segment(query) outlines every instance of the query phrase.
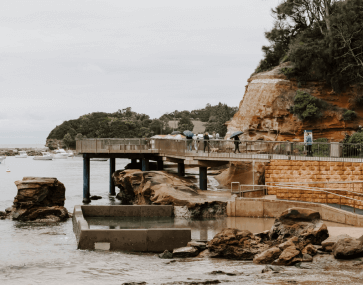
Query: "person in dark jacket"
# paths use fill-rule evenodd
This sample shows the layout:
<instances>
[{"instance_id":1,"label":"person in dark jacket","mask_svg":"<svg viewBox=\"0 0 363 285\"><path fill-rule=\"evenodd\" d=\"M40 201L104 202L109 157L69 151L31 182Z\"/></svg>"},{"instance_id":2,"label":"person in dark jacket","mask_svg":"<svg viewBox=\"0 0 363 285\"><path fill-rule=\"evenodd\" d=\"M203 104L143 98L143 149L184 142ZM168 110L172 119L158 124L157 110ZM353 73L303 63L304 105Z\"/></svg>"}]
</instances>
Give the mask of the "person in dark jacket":
<instances>
[{"instance_id":1,"label":"person in dark jacket","mask_svg":"<svg viewBox=\"0 0 363 285\"><path fill-rule=\"evenodd\" d=\"M206 150L207 147L208 149L208 154L209 152L209 137L208 132L205 132L204 137L203 135L204 143L204 153Z\"/></svg>"},{"instance_id":2,"label":"person in dark jacket","mask_svg":"<svg viewBox=\"0 0 363 285\"><path fill-rule=\"evenodd\" d=\"M237 150L239 154L240 153L239 148L240 141L238 136L235 136L234 139L235 148L234 152L235 154Z\"/></svg>"}]
</instances>

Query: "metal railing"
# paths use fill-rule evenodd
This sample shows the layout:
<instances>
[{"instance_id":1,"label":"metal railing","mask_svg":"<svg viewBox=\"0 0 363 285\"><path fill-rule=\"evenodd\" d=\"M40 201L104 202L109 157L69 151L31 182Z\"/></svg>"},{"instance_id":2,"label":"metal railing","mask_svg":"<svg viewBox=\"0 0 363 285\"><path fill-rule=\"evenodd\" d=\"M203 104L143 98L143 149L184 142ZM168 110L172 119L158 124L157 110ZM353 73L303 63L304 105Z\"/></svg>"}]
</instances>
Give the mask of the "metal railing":
<instances>
[{"instance_id":1,"label":"metal railing","mask_svg":"<svg viewBox=\"0 0 363 285\"><path fill-rule=\"evenodd\" d=\"M267 187L269 186L263 185L253 185L241 184L238 182L231 182L231 194L237 194L237 197L239 194L239 197L245 197L246 194L250 194L254 192L262 192L261 195L262 196L268 195L267 194ZM237 184L237 191L235 190L233 190L233 185L236 184Z\"/></svg>"},{"instance_id":2,"label":"metal railing","mask_svg":"<svg viewBox=\"0 0 363 285\"><path fill-rule=\"evenodd\" d=\"M315 142L309 146L302 142L257 141L215 140L217 139L206 140L184 139L152 139L148 138L144 139L104 139L91 139L77 140L76 145L77 152L82 153L149 153L158 153L185 157L190 156L216 158L234 158L263 159L267 160L272 159L305 160L338 161L363 162L363 144L349 144L335 143Z\"/></svg>"}]
</instances>

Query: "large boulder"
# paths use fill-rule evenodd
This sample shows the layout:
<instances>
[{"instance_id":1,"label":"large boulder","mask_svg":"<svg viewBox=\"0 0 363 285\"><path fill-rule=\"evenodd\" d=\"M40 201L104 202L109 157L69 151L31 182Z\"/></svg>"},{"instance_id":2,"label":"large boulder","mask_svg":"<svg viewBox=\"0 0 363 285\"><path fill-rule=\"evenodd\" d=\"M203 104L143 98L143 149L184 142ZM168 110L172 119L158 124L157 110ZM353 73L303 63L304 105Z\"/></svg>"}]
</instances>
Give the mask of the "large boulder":
<instances>
[{"instance_id":1,"label":"large boulder","mask_svg":"<svg viewBox=\"0 0 363 285\"><path fill-rule=\"evenodd\" d=\"M241 230L228 228L224 229L212 239L212 240L208 242L208 247L209 251L215 254L214 257L221 257L230 259L243 260L253 260L254 257L270 247L266 244L260 243L261 239L257 237L247 230Z\"/></svg>"},{"instance_id":2,"label":"large boulder","mask_svg":"<svg viewBox=\"0 0 363 285\"><path fill-rule=\"evenodd\" d=\"M296 248L296 247L292 245L283 250L283 251L279 257L279 258L272 262L273 265L290 265L294 262L294 258L298 256L300 254L300 250Z\"/></svg>"},{"instance_id":3,"label":"large boulder","mask_svg":"<svg viewBox=\"0 0 363 285\"><path fill-rule=\"evenodd\" d=\"M65 186L55 178L39 177L25 177L20 181L15 181L15 185L17 186L18 192L14 200L13 206L11 208L6 210L7 216L15 220L28 221L42 221L57 222L66 220L69 216L68 212L64 206L65 196Z\"/></svg>"},{"instance_id":4,"label":"large boulder","mask_svg":"<svg viewBox=\"0 0 363 285\"><path fill-rule=\"evenodd\" d=\"M360 240L349 237L347 238L343 238L338 240L335 244L332 249L334 257L338 259L351 259L359 257L363 257L363 246L361 241Z\"/></svg>"},{"instance_id":5,"label":"large boulder","mask_svg":"<svg viewBox=\"0 0 363 285\"><path fill-rule=\"evenodd\" d=\"M352 238L348 235L344 234L343 235L333 236L329 236L329 238L328 238L321 243L322 246L322 250L331 252L333 247L336 243L338 240L346 238Z\"/></svg>"},{"instance_id":6,"label":"large boulder","mask_svg":"<svg viewBox=\"0 0 363 285\"><path fill-rule=\"evenodd\" d=\"M199 190L195 185L186 179L164 171L143 171L132 169L127 170L119 170L113 173L113 178L115 185L119 187L121 191L117 194L116 198L120 200L122 205L131 205L135 204L142 205L173 205L187 208L189 217L213 217L226 215L226 199L221 199L214 197L209 198L209 196Z\"/></svg>"},{"instance_id":7,"label":"large boulder","mask_svg":"<svg viewBox=\"0 0 363 285\"><path fill-rule=\"evenodd\" d=\"M269 235L271 240L278 240L282 241L286 239L294 236L298 237L302 247L310 243L318 245L323 241L329 237L327 226L320 219L320 213L309 209L301 208L290 208L282 213L279 218L276 219L270 231Z\"/></svg>"}]
</instances>

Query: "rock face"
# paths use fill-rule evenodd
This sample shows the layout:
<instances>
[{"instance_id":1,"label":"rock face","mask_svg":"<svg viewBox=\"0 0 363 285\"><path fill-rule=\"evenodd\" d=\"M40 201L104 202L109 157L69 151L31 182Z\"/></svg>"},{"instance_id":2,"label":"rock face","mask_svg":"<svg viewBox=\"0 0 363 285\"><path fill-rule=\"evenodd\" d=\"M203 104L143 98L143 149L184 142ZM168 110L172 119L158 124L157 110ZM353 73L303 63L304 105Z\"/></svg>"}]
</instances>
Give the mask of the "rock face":
<instances>
[{"instance_id":1,"label":"rock face","mask_svg":"<svg viewBox=\"0 0 363 285\"><path fill-rule=\"evenodd\" d=\"M294 80L288 80L286 76L281 72L281 68L292 67L290 63L285 63L270 71L259 73L252 76L248 81L243 99L240 103L238 112L236 113L231 121L227 123L228 132L227 130L226 138L236 131L244 131L243 139L250 140L273 140L277 141L294 140L303 141L303 133L306 129L314 131L314 139L322 137L330 139L333 141L340 141L345 137L345 133L351 133L357 130L358 126L363 124L363 108L354 108L354 98L362 91L362 87L349 87L343 94L336 94L323 82L308 82L300 87L298 82ZM298 88L308 92L312 95L327 102L332 107L327 109L319 120L307 121L302 122L295 116L288 111L293 104L293 99ZM358 118L350 122L346 122L342 120L342 108L353 109L357 112Z\"/></svg>"},{"instance_id":2,"label":"rock face","mask_svg":"<svg viewBox=\"0 0 363 285\"><path fill-rule=\"evenodd\" d=\"M6 210L7 216L15 220L28 221L51 221L56 222L65 220L69 217L68 212L64 207L65 195L65 186L55 178L37 177L25 177L20 181L15 181L18 191L17 195L14 199L14 203L12 208Z\"/></svg>"},{"instance_id":3,"label":"rock face","mask_svg":"<svg viewBox=\"0 0 363 285\"><path fill-rule=\"evenodd\" d=\"M214 176L221 186L222 185L230 187L231 182L240 182L241 184L252 185L252 184L259 185L265 185L265 166L269 163L263 162L258 162L256 161L253 169L252 162L230 162L229 167L221 172L221 174ZM256 192L252 192L247 195L256 194L260 194L259 197L263 193ZM250 197L249 195L244 197Z\"/></svg>"},{"instance_id":4,"label":"rock face","mask_svg":"<svg viewBox=\"0 0 363 285\"><path fill-rule=\"evenodd\" d=\"M326 225L321 222L319 213L309 209L301 208L292 208L283 212L276 220L270 231L254 234L246 230L242 230L228 228L223 230L208 242L208 249L211 257L218 257L241 260L253 260L254 263L259 264L288 265L292 265L298 262L312 262L312 257L318 252L313 244L319 244L328 237L328 233Z\"/></svg>"},{"instance_id":5,"label":"rock face","mask_svg":"<svg viewBox=\"0 0 363 285\"><path fill-rule=\"evenodd\" d=\"M210 199L204 195L199 193L198 188L193 184L175 175L162 171L147 171L143 172L139 170L132 169L128 170L118 170L112 175L116 186L120 187L120 191L116 197L125 205L131 205L135 204L142 205L166 205L183 206L187 207L191 217L205 217L226 216L226 202L221 201L214 199Z\"/></svg>"}]
</instances>

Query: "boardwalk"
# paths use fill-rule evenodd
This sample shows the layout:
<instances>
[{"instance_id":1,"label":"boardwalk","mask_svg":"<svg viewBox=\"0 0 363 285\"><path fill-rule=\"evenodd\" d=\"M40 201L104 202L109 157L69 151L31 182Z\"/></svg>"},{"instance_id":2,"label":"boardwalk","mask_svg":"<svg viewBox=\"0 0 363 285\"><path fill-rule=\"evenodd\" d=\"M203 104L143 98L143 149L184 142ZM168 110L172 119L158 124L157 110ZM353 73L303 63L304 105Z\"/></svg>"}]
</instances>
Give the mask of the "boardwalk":
<instances>
[{"instance_id":1,"label":"boardwalk","mask_svg":"<svg viewBox=\"0 0 363 285\"><path fill-rule=\"evenodd\" d=\"M115 170L115 158L130 158L132 162L141 161L143 171L149 171L149 161L157 161L158 170L163 170L163 162L168 161L178 163L178 174L182 176L185 174L185 165L199 167L199 171L200 189L207 190L207 167L219 166L234 161L256 161L267 162L271 160L292 160L354 162L363 163L363 147L359 144L321 143L313 143L310 153L305 143L298 142L251 141L240 141L236 150L236 142L232 140L196 140L154 139L86 139L77 141L77 145L76 149L78 153L83 154L84 162L84 202L89 201L89 172L90 158L110 158L110 194L114 195L115 191L111 175Z\"/></svg>"}]
</instances>

